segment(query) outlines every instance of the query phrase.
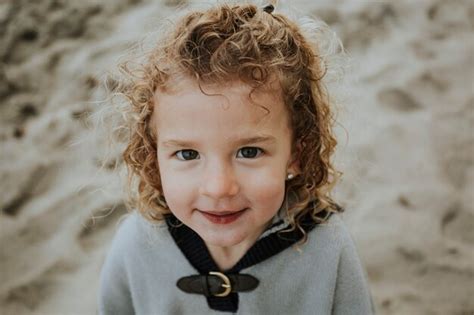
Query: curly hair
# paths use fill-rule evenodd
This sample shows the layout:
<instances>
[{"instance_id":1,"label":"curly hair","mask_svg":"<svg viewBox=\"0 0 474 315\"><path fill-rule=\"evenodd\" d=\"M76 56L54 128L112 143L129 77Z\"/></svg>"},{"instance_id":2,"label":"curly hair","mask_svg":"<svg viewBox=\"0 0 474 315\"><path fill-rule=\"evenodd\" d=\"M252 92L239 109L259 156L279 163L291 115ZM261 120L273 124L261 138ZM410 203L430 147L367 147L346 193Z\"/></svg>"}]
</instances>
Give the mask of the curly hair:
<instances>
[{"instance_id":1,"label":"curly hair","mask_svg":"<svg viewBox=\"0 0 474 315\"><path fill-rule=\"evenodd\" d=\"M189 13L172 25L174 29L164 33L138 69L131 70L127 63L122 65L122 72L129 75L129 82L118 90L128 101L133 119L130 129L129 141L123 155L129 174L129 186L135 185L136 193L135 199L138 210L149 220L160 221L170 212L163 194L157 157L157 138L152 129L150 121L153 113L153 95L158 88L166 90L172 79L181 77L192 78L200 84L217 84L231 80L239 80L249 85L253 91L267 84L272 77L276 77L284 95L284 103L288 111L293 135L293 148L300 165L301 173L286 183L286 200L292 200L287 209L287 216L291 224L290 230L299 229L306 236L300 224L303 216L309 213L315 221L323 222L328 218L321 213L338 212L343 210L330 198L330 193L340 174L332 165L331 159L337 143L332 128L335 121L331 102L322 80L327 70L324 57L320 52L319 44L310 34L304 35L303 28L284 15L263 10L252 4L233 5L221 4L208 9Z\"/></svg>"}]
</instances>

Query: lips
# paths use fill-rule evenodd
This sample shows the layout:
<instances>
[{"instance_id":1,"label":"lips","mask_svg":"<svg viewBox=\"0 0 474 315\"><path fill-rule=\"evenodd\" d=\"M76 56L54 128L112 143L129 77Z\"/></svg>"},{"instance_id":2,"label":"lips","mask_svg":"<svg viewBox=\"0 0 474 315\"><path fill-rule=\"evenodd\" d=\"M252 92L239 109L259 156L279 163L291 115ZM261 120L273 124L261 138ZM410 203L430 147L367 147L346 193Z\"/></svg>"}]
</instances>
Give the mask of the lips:
<instances>
[{"instance_id":1,"label":"lips","mask_svg":"<svg viewBox=\"0 0 474 315\"><path fill-rule=\"evenodd\" d=\"M200 213L207 219L211 222L217 224L227 224L231 223L235 221L239 218L246 212L247 208L245 208L245 209L237 211L203 211L199 210Z\"/></svg>"}]
</instances>

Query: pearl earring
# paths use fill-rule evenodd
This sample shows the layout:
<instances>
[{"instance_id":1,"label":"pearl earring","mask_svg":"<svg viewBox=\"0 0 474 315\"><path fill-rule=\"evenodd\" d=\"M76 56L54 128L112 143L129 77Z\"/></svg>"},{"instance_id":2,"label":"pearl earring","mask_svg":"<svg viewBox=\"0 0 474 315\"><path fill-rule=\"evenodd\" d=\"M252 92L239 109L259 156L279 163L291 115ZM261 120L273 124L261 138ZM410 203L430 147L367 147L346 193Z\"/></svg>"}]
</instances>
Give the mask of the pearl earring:
<instances>
[{"instance_id":1,"label":"pearl earring","mask_svg":"<svg viewBox=\"0 0 474 315\"><path fill-rule=\"evenodd\" d=\"M287 178L287 180L289 180L293 179L295 175L291 173L288 173Z\"/></svg>"}]
</instances>

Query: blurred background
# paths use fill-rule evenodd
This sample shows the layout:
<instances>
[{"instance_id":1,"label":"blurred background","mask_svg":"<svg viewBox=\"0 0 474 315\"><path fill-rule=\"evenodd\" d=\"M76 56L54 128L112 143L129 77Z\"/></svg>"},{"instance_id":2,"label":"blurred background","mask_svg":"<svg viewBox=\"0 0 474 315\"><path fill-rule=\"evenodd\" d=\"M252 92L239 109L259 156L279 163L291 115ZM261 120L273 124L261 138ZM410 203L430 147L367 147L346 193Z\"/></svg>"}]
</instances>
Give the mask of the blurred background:
<instances>
[{"instance_id":1,"label":"blurred background","mask_svg":"<svg viewBox=\"0 0 474 315\"><path fill-rule=\"evenodd\" d=\"M346 0L290 1L295 10L321 17L343 41L350 64L343 83L332 84L332 91L339 101L337 132L340 144L335 159L344 176L335 191L335 198L347 209L344 218L354 237L367 272L378 314L474 314L474 56L474 2L470 0L364 1ZM79 1L53 0L2 0L0 7L0 314L95 314L100 269L120 216L126 212L122 185L115 169L114 159L103 161L105 142L104 135L91 129L90 115L97 111L104 94L99 82L135 42L188 1L93 0Z\"/></svg>"}]
</instances>

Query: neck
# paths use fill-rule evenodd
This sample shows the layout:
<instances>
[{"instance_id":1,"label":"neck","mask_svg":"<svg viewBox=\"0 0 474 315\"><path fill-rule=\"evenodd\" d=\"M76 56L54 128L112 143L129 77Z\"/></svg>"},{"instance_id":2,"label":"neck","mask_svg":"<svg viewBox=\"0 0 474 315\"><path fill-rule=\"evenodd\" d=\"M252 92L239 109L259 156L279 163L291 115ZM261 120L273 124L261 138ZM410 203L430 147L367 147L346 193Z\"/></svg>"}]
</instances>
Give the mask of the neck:
<instances>
[{"instance_id":1,"label":"neck","mask_svg":"<svg viewBox=\"0 0 474 315\"><path fill-rule=\"evenodd\" d=\"M225 271L231 269L246 253L255 243L265 228L264 226L259 232L254 235L248 237L243 241L235 245L223 247L210 244L206 244L210 254L214 261L221 271Z\"/></svg>"},{"instance_id":2,"label":"neck","mask_svg":"<svg viewBox=\"0 0 474 315\"><path fill-rule=\"evenodd\" d=\"M220 271L225 271L230 269L242 258L246 251L236 252L235 250L231 250L223 248L208 246L209 251L211 256L218 267Z\"/></svg>"}]
</instances>

